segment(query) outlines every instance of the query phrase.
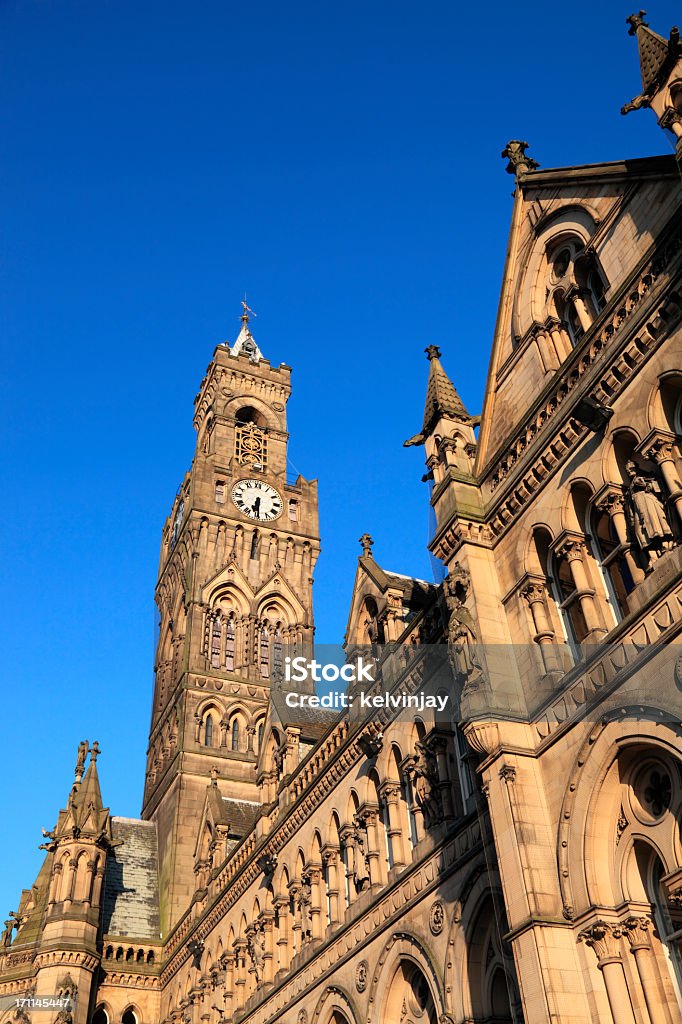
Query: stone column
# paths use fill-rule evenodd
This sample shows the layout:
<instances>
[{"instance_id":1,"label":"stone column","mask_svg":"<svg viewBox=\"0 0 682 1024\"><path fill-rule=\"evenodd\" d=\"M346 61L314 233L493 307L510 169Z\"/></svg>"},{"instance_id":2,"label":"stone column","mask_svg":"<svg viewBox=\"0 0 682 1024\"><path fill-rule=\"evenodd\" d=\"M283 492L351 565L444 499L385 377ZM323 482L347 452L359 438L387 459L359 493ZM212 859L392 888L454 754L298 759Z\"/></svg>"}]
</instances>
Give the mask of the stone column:
<instances>
[{"instance_id":1,"label":"stone column","mask_svg":"<svg viewBox=\"0 0 682 1024\"><path fill-rule=\"evenodd\" d=\"M595 635L601 636L608 632L606 628L602 626L595 601L595 590L590 584L585 564L586 547L584 539L573 536L564 537L556 549L557 556L566 558L569 565L576 592L575 598L579 603L587 627L589 639Z\"/></svg>"},{"instance_id":2,"label":"stone column","mask_svg":"<svg viewBox=\"0 0 682 1024\"><path fill-rule=\"evenodd\" d=\"M322 914L322 901L321 868L316 865L310 865L306 872L307 879L310 890L310 900L309 909L310 917L311 939L316 940L321 938L322 932L321 918Z\"/></svg>"},{"instance_id":3,"label":"stone column","mask_svg":"<svg viewBox=\"0 0 682 1024\"><path fill-rule=\"evenodd\" d=\"M561 670L556 649L556 636L550 621L547 605L547 589L545 583L540 580L529 580L521 591L521 596L527 603L532 617L534 632L533 640L539 647L545 674Z\"/></svg>"},{"instance_id":4,"label":"stone column","mask_svg":"<svg viewBox=\"0 0 682 1024\"><path fill-rule=\"evenodd\" d=\"M380 885L383 881L380 860L381 854L378 843L378 830L377 826L378 808L374 807L365 807L359 812L358 821L362 822L366 831L367 839L367 848L366 853L368 865L370 885Z\"/></svg>"},{"instance_id":5,"label":"stone column","mask_svg":"<svg viewBox=\"0 0 682 1024\"><path fill-rule=\"evenodd\" d=\"M566 330L558 319L551 317L546 322L546 327L553 343L560 365L568 356L572 350L572 346L570 338Z\"/></svg>"},{"instance_id":6,"label":"stone column","mask_svg":"<svg viewBox=\"0 0 682 1024\"><path fill-rule=\"evenodd\" d=\"M224 988L224 996L225 1010L224 1017L229 1020L232 1016L234 1008L235 998L235 955L227 953L221 958L225 973Z\"/></svg>"},{"instance_id":7,"label":"stone column","mask_svg":"<svg viewBox=\"0 0 682 1024\"><path fill-rule=\"evenodd\" d=\"M588 293L581 289L575 289L569 297L570 301L572 301L583 331L587 332L590 328L592 324L592 317L589 311L585 300Z\"/></svg>"},{"instance_id":8,"label":"stone column","mask_svg":"<svg viewBox=\"0 0 682 1024\"><path fill-rule=\"evenodd\" d=\"M275 974L274 965L275 952L274 945L274 911L270 910L265 910L260 914L259 919L264 939L264 952L263 981L266 985L272 983Z\"/></svg>"},{"instance_id":9,"label":"stone column","mask_svg":"<svg viewBox=\"0 0 682 1024\"><path fill-rule=\"evenodd\" d=\"M299 897L300 887L295 883L291 883L289 887L289 891L293 899L294 914L289 926L290 937L291 939L290 952L292 956L300 952L302 945L301 932L302 930Z\"/></svg>"},{"instance_id":10,"label":"stone column","mask_svg":"<svg viewBox=\"0 0 682 1024\"><path fill-rule=\"evenodd\" d=\"M654 462L659 468L669 495L670 503L675 510L678 518L678 525L682 526L682 485L673 454L674 436L663 434L659 430L654 437L642 446L642 453L644 457Z\"/></svg>"},{"instance_id":11,"label":"stone column","mask_svg":"<svg viewBox=\"0 0 682 1024\"><path fill-rule=\"evenodd\" d=\"M334 926L339 920L339 905L338 872L339 851L336 849L328 849L323 851L323 859L326 867L327 879L327 892L329 924Z\"/></svg>"},{"instance_id":12,"label":"stone column","mask_svg":"<svg viewBox=\"0 0 682 1024\"><path fill-rule=\"evenodd\" d=\"M552 373L560 366L562 360L557 350L552 337L548 329L537 325L533 331L533 335L541 362L543 370L545 374Z\"/></svg>"},{"instance_id":13,"label":"stone column","mask_svg":"<svg viewBox=\"0 0 682 1024\"><path fill-rule=\"evenodd\" d=\"M402 867L406 864L405 853L405 837L403 837L399 803L401 796L401 789L399 783L388 781L383 784L380 791L387 810L388 822L387 833L389 840L393 863L392 867Z\"/></svg>"},{"instance_id":14,"label":"stone column","mask_svg":"<svg viewBox=\"0 0 682 1024\"><path fill-rule=\"evenodd\" d=\"M240 938L234 942L235 954L235 964L236 968L234 986L235 995L234 997L235 1009L241 1009L244 1005L246 1001L246 985L247 981L246 968L246 939Z\"/></svg>"},{"instance_id":15,"label":"stone column","mask_svg":"<svg viewBox=\"0 0 682 1024\"><path fill-rule=\"evenodd\" d=\"M602 973L614 1024L636 1024L620 951L620 939L623 933L621 928L598 920L581 932L579 936L594 952L597 958L597 966Z\"/></svg>"},{"instance_id":16,"label":"stone column","mask_svg":"<svg viewBox=\"0 0 682 1024\"><path fill-rule=\"evenodd\" d=\"M625 496L620 488L611 490L597 502L597 507L610 517L616 536L634 583L639 584L645 577L645 573L636 562L628 537L627 521L625 511Z\"/></svg>"},{"instance_id":17,"label":"stone column","mask_svg":"<svg viewBox=\"0 0 682 1024\"><path fill-rule=\"evenodd\" d=\"M643 916L632 916L624 921L624 933L630 945L630 950L634 956L647 1007L652 1024L674 1024L674 1019L667 1005L658 980L654 954L650 942L649 929L652 924L650 918Z\"/></svg>"},{"instance_id":18,"label":"stone column","mask_svg":"<svg viewBox=\"0 0 682 1024\"><path fill-rule=\"evenodd\" d=\"M277 896L273 902L277 917L277 971L284 970L288 968L290 960L289 948L290 948L289 925L289 898L286 896Z\"/></svg>"}]
</instances>

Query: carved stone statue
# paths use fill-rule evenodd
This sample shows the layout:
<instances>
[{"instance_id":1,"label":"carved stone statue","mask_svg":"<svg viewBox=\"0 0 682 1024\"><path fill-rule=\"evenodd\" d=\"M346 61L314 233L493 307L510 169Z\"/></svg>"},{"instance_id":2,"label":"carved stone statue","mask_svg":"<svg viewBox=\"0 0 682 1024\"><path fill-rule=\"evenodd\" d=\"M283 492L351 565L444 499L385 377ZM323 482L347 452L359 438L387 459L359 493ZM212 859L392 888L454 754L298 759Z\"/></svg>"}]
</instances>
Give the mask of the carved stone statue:
<instances>
[{"instance_id":1,"label":"carved stone statue","mask_svg":"<svg viewBox=\"0 0 682 1024\"><path fill-rule=\"evenodd\" d=\"M469 690L477 689L482 672L476 648L477 638L473 619L465 604L470 584L470 575L463 567L456 563L451 572L443 583L442 592L449 613L448 624L448 636L449 658L453 670L456 676L463 679L465 687Z\"/></svg>"},{"instance_id":2,"label":"carved stone statue","mask_svg":"<svg viewBox=\"0 0 682 1024\"><path fill-rule=\"evenodd\" d=\"M265 937L263 931L258 927L247 936L247 950L251 960L253 970L257 983L260 983L263 977L263 972L265 957Z\"/></svg>"},{"instance_id":3,"label":"carved stone statue","mask_svg":"<svg viewBox=\"0 0 682 1024\"><path fill-rule=\"evenodd\" d=\"M428 830L443 821L443 812L441 795L438 786L438 772L433 756L423 744L417 742L415 746L416 754L410 757L406 766L406 771L411 780L413 793L416 802L423 815L424 827Z\"/></svg>"},{"instance_id":4,"label":"carved stone statue","mask_svg":"<svg viewBox=\"0 0 682 1024\"><path fill-rule=\"evenodd\" d=\"M630 477L629 498L629 509L632 528L636 542L643 553L652 561L658 559L664 551L669 550L673 543L673 534L666 515L660 486L655 478L641 470L634 461L629 461L626 468Z\"/></svg>"},{"instance_id":5,"label":"carved stone statue","mask_svg":"<svg viewBox=\"0 0 682 1024\"><path fill-rule=\"evenodd\" d=\"M89 745L88 741L83 741L79 743L77 754L77 761L75 769L75 775L77 780L80 781L84 772L85 761L89 750Z\"/></svg>"},{"instance_id":6,"label":"carved stone statue","mask_svg":"<svg viewBox=\"0 0 682 1024\"><path fill-rule=\"evenodd\" d=\"M536 169L539 165L535 160L526 154L529 143L519 140L510 140L502 152L501 156L507 159L508 163L506 167L507 172L513 174L518 177L530 170Z\"/></svg>"},{"instance_id":7,"label":"carved stone statue","mask_svg":"<svg viewBox=\"0 0 682 1024\"><path fill-rule=\"evenodd\" d=\"M304 942L308 941L312 936L311 910L312 896L312 886L309 876L303 876L300 889L298 895L298 901L301 917L301 928L302 938Z\"/></svg>"},{"instance_id":8,"label":"carved stone statue","mask_svg":"<svg viewBox=\"0 0 682 1024\"><path fill-rule=\"evenodd\" d=\"M353 849L353 878L356 889L359 892L363 890L369 882L369 867L366 846L366 836L359 822L354 825L350 838Z\"/></svg>"}]
</instances>

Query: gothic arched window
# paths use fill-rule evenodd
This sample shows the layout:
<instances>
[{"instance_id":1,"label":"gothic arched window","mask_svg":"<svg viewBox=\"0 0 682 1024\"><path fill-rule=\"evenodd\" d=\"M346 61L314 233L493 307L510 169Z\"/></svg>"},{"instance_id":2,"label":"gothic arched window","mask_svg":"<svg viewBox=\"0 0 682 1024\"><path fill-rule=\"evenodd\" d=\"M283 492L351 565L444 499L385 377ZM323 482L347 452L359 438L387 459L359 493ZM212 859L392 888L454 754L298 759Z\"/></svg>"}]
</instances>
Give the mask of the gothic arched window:
<instances>
[{"instance_id":1,"label":"gothic arched window","mask_svg":"<svg viewBox=\"0 0 682 1024\"><path fill-rule=\"evenodd\" d=\"M283 639L281 625L277 623L273 638L273 664L275 673L281 673L283 669Z\"/></svg>"},{"instance_id":2,"label":"gothic arched window","mask_svg":"<svg viewBox=\"0 0 682 1024\"><path fill-rule=\"evenodd\" d=\"M562 238L554 242L547 253L548 271L547 290L550 308L561 322L573 345L577 344L605 306L607 282L595 254L586 252L584 240L574 236Z\"/></svg>"},{"instance_id":3,"label":"gothic arched window","mask_svg":"<svg viewBox=\"0 0 682 1024\"><path fill-rule=\"evenodd\" d=\"M269 637L267 625L263 625L260 632L259 652L260 675L266 679L269 675L270 666Z\"/></svg>"},{"instance_id":4,"label":"gothic arched window","mask_svg":"<svg viewBox=\"0 0 682 1024\"><path fill-rule=\"evenodd\" d=\"M225 666L228 671L234 670L235 660L235 626L234 617L232 614L227 621L226 632L225 657Z\"/></svg>"},{"instance_id":5,"label":"gothic arched window","mask_svg":"<svg viewBox=\"0 0 682 1024\"><path fill-rule=\"evenodd\" d=\"M217 615L212 624L211 641L211 663L212 667L220 667L221 642L222 638L222 627L220 619Z\"/></svg>"},{"instance_id":6,"label":"gothic arched window","mask_svg":"<svg viewBox=\"0 0 682 1024\"><path fill-rule=\"evenodd\" d=\"M632 592L635 584L624 554L623 546L618 539L612 517L605 510L594 509L592 513L592 527L598 559L604 571L604 576L613 608L617 610L621 619L628 611L627 596Z\"/></svg>"},{"instance_id":7,"label":"gothic arched window","mask_svg":"<svg viewBox=\"0 0 682 1024\"><path fill-rule=\"evenodd\" d=\"M232 721L231 730L231 748L234 752L239 750L240 736L240 725L239 720L236 716Z\"/></svg>"}]
</instances>

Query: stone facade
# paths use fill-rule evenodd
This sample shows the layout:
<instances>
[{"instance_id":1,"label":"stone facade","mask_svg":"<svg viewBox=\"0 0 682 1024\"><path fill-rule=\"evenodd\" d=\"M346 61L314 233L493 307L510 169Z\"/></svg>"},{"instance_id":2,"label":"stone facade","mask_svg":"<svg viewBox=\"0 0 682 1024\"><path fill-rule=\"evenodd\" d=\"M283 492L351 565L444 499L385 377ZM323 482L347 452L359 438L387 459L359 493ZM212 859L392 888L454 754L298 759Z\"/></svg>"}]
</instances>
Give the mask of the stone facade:
<instances>
[{"instance_id":1,"label":"stone facade","mask_svg":"<svg viewBox=\"0 0 682 1024\"><path fill-rule=\"evenodd\" d=\"M682 196L677 156L545 170L526 154L527 144L514 139L503 151L516 183L507 260L482 416L469 415L431 345L424 423L406 444L423 446L436 526L429 548L446 569L442 583L432 584L382 569L363 534L345 641L348 662L369 651L387 692L415 694L438 661L452 709L446 716L377 714L369 721L313 706L287 714L283 706L285 653L313 651L312 576L319 549L316 482L286 476L288 366L272 367L251 335L247 307L237 342L216 348L195 403L196 453L164 526L157 592L159 638L142 820L112 817L102 801L97 774L98 745L80 744L69 800L45 842L44 867L6 924L0 960L3 1021L31 1021L48 999L47 1024L496 1024L523 1020L531 1024L671 1024L682 1021L682 482ZM682 64L678 34L660 38L636 15L628 20L639 47L643 92L624 109L653 108L663 128L682 136Z\"/></svg>"}]
</instances>

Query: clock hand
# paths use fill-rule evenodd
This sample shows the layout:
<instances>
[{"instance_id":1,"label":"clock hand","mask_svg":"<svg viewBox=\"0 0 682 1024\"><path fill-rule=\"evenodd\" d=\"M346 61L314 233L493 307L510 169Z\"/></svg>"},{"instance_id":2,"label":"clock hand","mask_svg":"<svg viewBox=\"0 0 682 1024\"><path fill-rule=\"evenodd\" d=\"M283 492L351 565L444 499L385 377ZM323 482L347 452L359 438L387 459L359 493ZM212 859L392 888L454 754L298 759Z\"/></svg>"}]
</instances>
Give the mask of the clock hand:
<instances>
[{"instance_id":1,"label":"clock hand","mask_svg":"<svg viewBox=\"0 0 682 1024\"><path fill-rule=\"evenodd\" d=\"M260 500L261 502L260 496L255 499L252 509L253 513L257 515L260 513Z\"/></svg>"}]
</instances>

